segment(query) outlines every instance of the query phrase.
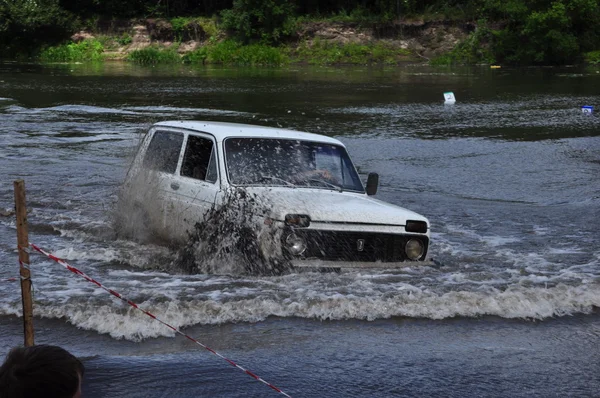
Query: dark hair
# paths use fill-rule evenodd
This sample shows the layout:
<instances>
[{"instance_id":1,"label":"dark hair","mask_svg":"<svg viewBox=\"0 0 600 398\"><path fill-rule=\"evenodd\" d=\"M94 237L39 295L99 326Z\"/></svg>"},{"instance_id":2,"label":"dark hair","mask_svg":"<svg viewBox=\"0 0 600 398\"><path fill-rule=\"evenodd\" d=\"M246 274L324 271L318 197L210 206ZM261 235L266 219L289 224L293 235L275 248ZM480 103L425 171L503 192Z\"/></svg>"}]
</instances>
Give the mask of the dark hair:
<instances>
[{"instance_id":1,"label":"dark hair","mask_svg":"<svg viewBox=\"0 0 600 398\"><path fill-rule=\"evenodd\" d=\"M11 349L0 369L0 398L35 398L39 397L50 398L71 398L78 392L80 380L84 372L84 366L77 358L61 347L48 345L37 345L29 347L19 347Z\"/></svg>"}]
</instances>

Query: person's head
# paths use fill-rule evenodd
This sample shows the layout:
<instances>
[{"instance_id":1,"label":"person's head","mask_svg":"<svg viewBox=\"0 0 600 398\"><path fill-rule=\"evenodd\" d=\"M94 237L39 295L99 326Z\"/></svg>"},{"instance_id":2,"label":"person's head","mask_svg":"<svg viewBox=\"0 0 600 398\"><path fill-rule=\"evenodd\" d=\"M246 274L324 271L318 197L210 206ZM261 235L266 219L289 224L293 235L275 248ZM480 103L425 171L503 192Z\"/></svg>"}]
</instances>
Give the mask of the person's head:
<instances>
[{"instance_id":1,"label":"person's head","mask_svg":"<svg viewBox=\"0 0 600 398\"><path fill-rule=\"evenodd\" d=\"M5 361L0 368L0 398L35 398L39 397L52 398L77 398L81 396L81 382L84 371L84 366L77 358L62 348L49 345L37 345L29 347L20 347L12 349L7 356Z\"/></svg>"}]
</instances>

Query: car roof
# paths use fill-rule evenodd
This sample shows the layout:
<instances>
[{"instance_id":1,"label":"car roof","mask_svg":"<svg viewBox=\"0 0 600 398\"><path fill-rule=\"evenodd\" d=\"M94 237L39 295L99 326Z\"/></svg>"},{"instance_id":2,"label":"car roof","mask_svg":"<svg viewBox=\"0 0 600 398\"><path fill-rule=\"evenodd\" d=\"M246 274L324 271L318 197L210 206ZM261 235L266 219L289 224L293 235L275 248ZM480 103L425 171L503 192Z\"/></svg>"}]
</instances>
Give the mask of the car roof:
<instances>
[{"instance_id":1,"label":"car roof","mask_svg":"<svg viewBox=\"0 0 600 398\"><path fill-rule=\"evenodd\" d=\"M155 124L152 126L178 128L207 133L213 135L219 142L230 137L256 137L271 138L294 139L327 143L344 146L339 140L322 135L286 129L246 124L206 121L164 121Z\"/></svg>"}]
</instances>

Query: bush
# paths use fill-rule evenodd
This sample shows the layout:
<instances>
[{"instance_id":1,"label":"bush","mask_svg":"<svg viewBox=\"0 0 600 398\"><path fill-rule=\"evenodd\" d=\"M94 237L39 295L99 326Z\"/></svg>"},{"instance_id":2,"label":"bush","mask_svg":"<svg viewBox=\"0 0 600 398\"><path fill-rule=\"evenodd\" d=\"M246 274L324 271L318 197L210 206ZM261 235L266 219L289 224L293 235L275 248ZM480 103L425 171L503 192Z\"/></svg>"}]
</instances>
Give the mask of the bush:
<instances>
[{"instance_id":1,"label":"bush","mask_svg":"<svg viewBox=\"0 0 600 398\"><path fill-rule=\"evenodd\" d=\"M17 54L32 54L43 45L50 45L59 43L69 38L72 33L76 31L79 21L71 14L60 7L58 0L1 0L0 5L0 56L13 56Z\"/></svg>"},{"instance_id":2,"label":"bush","mask_svg":"<svg viewBox=\"0 0 600 398\"><path fill-rule=\"evenodd\" d=\"M214 18L198 17L194 18L178 17L170 20L174 32L175 40L179 41L196 40L201 40L215 38L218 36L219 32L216 22Z\"/></svg>"},{"instance_id":3,"label":"bush","mask_svg":"<svg viewBox=\"0 0 600 398\"><path fill-rule=\"evenodd\" d=\"M237 33L240 39L245 43L256 40L266 44L271 44L281 42L284 37L289 36L294 33L295 23L294 19L295 7L295 2L291 0L234 0L232 9L222 11L222 23L225 29L231 30Z\"/></svg>"},{"instance_id":4,"label":"bush","mask_svg":"<svg viewBox=\"0 0 600 398\"><path fill-rule=\"evenodd\" d=\"M495 62L495 58L490 48L490 43L493 38L492 31L485 26L487 24L483 21L479 21L479 27L464 40L456 45L450 52L431 60L430 64L439 66L441 65L464 64L491 64Z\"/></svg>"},{"instance_id":5,"label":"bush","mask_svg":"<svg viewBox=\"0 0 600 398\"><path fill-rule=\"evenodd\" d=\"M124 46L128 45L132 43L133 39L130 34L126 33L123 33L121 36L116 39L116 42L121 45Z\"/></svg>"},{"instance_id":6,"label":"bush","mask_svg":"<svg viewBox=\"0 0 600 398\"><path fill-rule=\"evenodd\" d=\"M594 51L600 38L600 29L597 22L600 17L600 3L596 0L580 0L544 1L528 2L512 0L486 0L485 12L492 18L504 18L507 22L506 27L493 32L494 39L492 48L499 62L522 64L566 64L578 61L581 51Z\"/></svg>"},{"instance_id":7,"label":"bush","mask_svg":"<svg viewBox=\"0 0 600 398\"><path fill-rule=\"evenodd\" d=\"M222 64L234 64L237 62L237 58L236 53L241 46L242 45L232 40L228 40L215 44L207 48L207 61L211 63Z\"/></svg>"},{"instance_id":8,"label":"bush","mask_svg":"<svg viewBox=\"0 0 600 398\"><path fill-rule=\"evenodd\" d=\"M182 58L183 63L197 64L205 64L208 57L208 46L204 46L200 48L186 54Z\"/></svg>"},{"instance_id":9,"label":"bush","mask_svg":"<svg viewBox=\"0 0 600 398\"><path fill-rule=\"evenodd\" d=\"M410 55L410 51L405 49L399 49L383 43L378 43L374 45L367 45L354 43L342 44L324 42L316 39L311 45L305 44L298 49L298 60L312 64L362 64L379 63L392 64L398 62L398 57Z\"/></svg>"},{"instance_id":10,"label":"bush","mask_svg":"<svg viewBox=\"0 0 600 398\"><path fill-rule=\"evenodd\" d=\"M172 63L181 63L182 59L175 49L161 49L157 47L148 47L143 49L133 51L128 55L127 60L131 61L135 63L147 65L149 64Z\"/></svg>"},{"instance_id":11,"label":"bush","mask_svg":"<svg viewBox=\"0 0 600 398\"><path fill-rule=\"evenodd\" d=\"M95 61L102 61L104 48L102 44L98 41L93 39L91 40L86 40L79 43L71 43L54 47L50 47L42 51L40 55L40 60L43 62L72 62Z\"/></svg>"},{"instance_id":12,"label":"bush","mask_svg":"<svg viewBox=\"0 0 600 398\"><path fill-rule=\"evenodd\" d=\"M260 44L255 44L246 46L232 40L228 40L218 43L210 44L185 55L183 58L186 63L205 63L231 65L250 66L279 66L288 63L288 57L281 49Z\"/></svg>"},{"instance_id":13,"label":"bush","mask_svg":"<svg viewBox=\"0 0 600 398\"><path fill-rule=\"evenodd\" d=\"M600 50L595 50L597 51L592 51L587 53L584 55L585 61L589 64L597 65L600 64Z\"/></svg>"}]
</instances>

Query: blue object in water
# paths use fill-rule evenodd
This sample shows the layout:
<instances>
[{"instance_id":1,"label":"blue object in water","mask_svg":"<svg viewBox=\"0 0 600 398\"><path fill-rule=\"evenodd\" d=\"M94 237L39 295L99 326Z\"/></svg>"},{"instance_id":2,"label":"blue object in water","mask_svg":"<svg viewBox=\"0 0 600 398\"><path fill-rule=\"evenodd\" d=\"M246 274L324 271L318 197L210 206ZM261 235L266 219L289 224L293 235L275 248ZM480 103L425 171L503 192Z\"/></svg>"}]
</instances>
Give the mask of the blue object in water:
<instances>
[{"instance_id":1,"label":"blue object in water","mask_svg":"<svg viewBox=\"0 0 600 398\"><path fill-rule=\"evenodd\" d=\"M593 106L582 106L581 109L582 109L582 113L587 114L592 114L593 112Z\"/></svg>"}]
</instances>

